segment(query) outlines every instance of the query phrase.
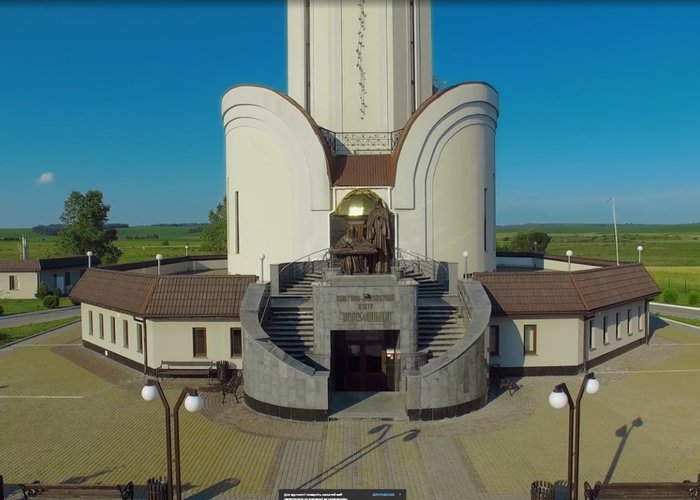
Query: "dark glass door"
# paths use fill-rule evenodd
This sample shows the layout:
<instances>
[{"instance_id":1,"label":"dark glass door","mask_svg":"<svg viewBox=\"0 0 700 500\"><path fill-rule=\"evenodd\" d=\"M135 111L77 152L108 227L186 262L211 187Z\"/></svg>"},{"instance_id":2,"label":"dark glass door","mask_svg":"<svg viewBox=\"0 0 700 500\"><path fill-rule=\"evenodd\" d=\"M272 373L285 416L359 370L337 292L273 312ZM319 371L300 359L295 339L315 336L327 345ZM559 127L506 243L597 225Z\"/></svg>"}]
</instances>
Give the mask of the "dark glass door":
<instances>
[{"instance_id":1,"label":"dark glass door","mask_svg":"<svg viewBox=\"0 0 700 500\"><path fill-rule=\"evenodd\" d=\"M385 331L342 331L333 333L334 351L334 366L335 388L340 391L379 391L390 390L387 384L387 370L386 341L387 337Z\"/></svg>"}]
</instances>

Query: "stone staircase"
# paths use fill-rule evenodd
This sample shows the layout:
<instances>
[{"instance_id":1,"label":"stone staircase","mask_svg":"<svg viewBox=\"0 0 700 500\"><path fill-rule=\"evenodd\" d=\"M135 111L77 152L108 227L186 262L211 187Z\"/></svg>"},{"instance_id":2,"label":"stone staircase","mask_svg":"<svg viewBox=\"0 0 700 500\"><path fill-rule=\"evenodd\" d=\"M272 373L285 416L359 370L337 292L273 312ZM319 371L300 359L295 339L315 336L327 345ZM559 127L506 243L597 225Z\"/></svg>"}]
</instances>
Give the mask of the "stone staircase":
<instances>
[{"instance_id":1,"label":"stone staircase","mask_svg":"<svg viewBox=\"0 0 700 500\"><path fill-rule=\"evenodd\" d=\"M313 348L313 309L309 306L281 305L273 305L270 310L270 315L263 327L273 341L278 347L297 359L301 359L307 356Z\"/></svg>"},{"instance_id":2,"label":"stone staircase","mask_svg":"<svg viewBox=\"0 0 700 500\"><path fill-rule=\"evenodd\" d=\"M280 294L284 296L307 297L312 297L312 283L319 280L323 277L322 273L317 271L312 271L300 279L287 286L287 287L280 291Z\"/></svg>"},{"instance_id":3,"label":"stone staircase","mask_svg":"<svg viewBox=\"0 0 700 500\"><path fill-rule=\"evenodd\" d=\"M311 272L280 291L280 295L274 298L271 304L270 315L263 327L275 344L290 355L300 360L307 359L313 352L313 308L308 298L312 297L312 283L322 278L322 272ZM419 272L408 270L404 277L414 279L418 284L418 309L417 313L418 333L418 350L428 350L428 358L438 357L463 336L465 329L465 322L461 315L454 298L449 296L448 284L438 282Z\"/></svg>"},{"instance_id":4,"label":"stone staircase","mask_svg":"<svg viewBox=\"0 0 700 500\"><path fill-rule=\"evenodd\" d=\"M429 359L439 356L455 343L463 337L466 325L458 307L452 305L444 301L418 300L417 322L418 330L418 351L427 349Z\"/></svg>"}]
</instances>

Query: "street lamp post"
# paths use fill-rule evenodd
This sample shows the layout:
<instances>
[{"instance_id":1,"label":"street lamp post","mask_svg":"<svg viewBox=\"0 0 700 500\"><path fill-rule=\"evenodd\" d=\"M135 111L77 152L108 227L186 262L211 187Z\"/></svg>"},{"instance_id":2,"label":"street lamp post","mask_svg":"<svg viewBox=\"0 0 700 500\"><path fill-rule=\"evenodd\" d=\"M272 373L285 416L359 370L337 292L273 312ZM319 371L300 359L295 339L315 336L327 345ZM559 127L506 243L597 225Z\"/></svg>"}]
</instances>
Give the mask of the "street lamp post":
<instances>
[{"instance_id":1,"label":"street lamp post","mask_svg":"<svg viewBox=\"0 0 700 500\"><path fill-rule=\"evenodd\" d=\"M556 409L563 409L568 403L569 409L568 459L568 472L569 500L578 500L578 484L580 449L580 404L584 391L589 394L594 394L598 392L600 384L592 372L586 373L579 390L575 403L565 383L557 385L549 396L549 402L552 407Z\"/></svg>"},{"instance_id":2,"label":"street lamp post","mask_svg":"<svg viewBox=\"0 0 700 500\"><path fill-rule=\"evenodd\" d=\"M462 254L465 260L465 264L464 279L466 280L468 277L468 262L469 252L465 250Z\"/></svg>"},{"instance_id":3,"label":"street lamp post","mask_svg":"<svg viewBox=\"0 0 700 500\"><path fill-rule=\"evenodd\" d=\"M173 499L173 479L172 475L173 461L173 434L171 431L171 417L173 421L174 440L175 480L175 491L177 500L181 500L182 496L180 457L179 422L179 410L184 401L186 409L190 412L195 412L200 410L203 406L204 402L202 397L198 394L197 390L190 388L183 388L171 414L170 407L160 383L156 380L149 379L143 388L141 393L144 400L151 401L159 396L164 407L165 413L166 443L167 467L167 498Z\"/></svg>"},{"instance_id":4,"label":"street lamp post","mask_svg":"<svg viewBox=\"0 0 700 500\"><path fill-rule=\"evenodd\" d=\"M185 244L184 249L185 247L186 258L189 254L189 245L187 244Z\"/></svg>"},{"instance_id":5,"label":"street lamp post","mask_svg":"<svg viewBox=\"0 0 700 500\"><path fill-rule=\"evenodd\" d=\"M86 254L88 258L88 268L91 268L91 259L93 255L93 253L92 251L88 251Z\"/></svg>"},{"instance_id":6,"label":"street lamp post","mask_svg":"<svg viewBox=\"0 0 700 500\"><path fill-rule=\"evenodd\" d=\"M533 242L534 245L535 253L539 252L538 251L538 242L536 241Z\"/></svg>"},{"instance_id":7,"label":"street lamp post","mask_svg":"<svg viewBox=\"0 0 700 500\"><path fill-rule=\"evenodd\" d=\"M573 251L571 250L567 250L566 253L567 258L568 262L568 272L571 272L571 258L573 255Z\"/></svg>"},{"instance_id":8,"label":"street lamp post","mask_svg":"<svg viewBox=\"0 0 700 500\"><path fill-rule=\"evenodd\" d=\"M157 274L160 275L161 273L161 261L163 258L162 253L161 255L160 253L155 256L157 261Z\"/></svg>"},{"instance_id":9,"label":"street lamp post","mask_svg":"<svg viewBox=\"0 0 700 500\"><path fill-rule=\"evenodd\" d=\"M643 248L642 244L637 246L638 256L638 263L641 263L641 255Z\"/></svg>"},{"instance_id":10,"label":"street lamp post","mask_svg":"<svg viewBox=\"0 0 700 500\"><path fill-rule=\"evenodd\" d=\"M261 263L261 267L260 280L261 283L264 282L264 261L266 257L264 253L262 254L261 254L259 258Z\"/></svg>"}]
</instances>

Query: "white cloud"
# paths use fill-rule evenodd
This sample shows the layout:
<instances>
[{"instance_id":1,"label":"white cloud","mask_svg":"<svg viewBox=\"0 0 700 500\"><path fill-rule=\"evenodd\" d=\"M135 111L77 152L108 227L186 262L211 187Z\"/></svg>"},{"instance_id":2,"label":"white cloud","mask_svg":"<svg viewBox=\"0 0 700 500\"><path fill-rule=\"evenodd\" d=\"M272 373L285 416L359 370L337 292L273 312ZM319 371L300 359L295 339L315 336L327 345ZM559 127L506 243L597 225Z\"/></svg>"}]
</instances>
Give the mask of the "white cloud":
<instances>
[{"instance_id":1,"label":"white cloud","mask_svg":"<svg viewBox=\"0 0 700 500\"><path fill-rule=\"evenodd\" d=\"M54 174L51 172L44 172L37 178L35 182L38 184L49 184L53 182L54 180Z\"/></svg>"}]
</instances>

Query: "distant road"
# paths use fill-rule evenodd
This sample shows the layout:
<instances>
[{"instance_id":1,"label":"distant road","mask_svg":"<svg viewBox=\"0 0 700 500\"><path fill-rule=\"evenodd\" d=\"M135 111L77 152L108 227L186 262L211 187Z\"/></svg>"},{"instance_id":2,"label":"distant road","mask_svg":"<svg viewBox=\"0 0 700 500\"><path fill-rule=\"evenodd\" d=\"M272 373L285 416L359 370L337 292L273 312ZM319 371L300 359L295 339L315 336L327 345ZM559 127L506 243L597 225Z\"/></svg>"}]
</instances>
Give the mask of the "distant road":
<instances>
[{"instance_id":1,"label":"distant road","mask_svg":"<svg viewBox=\"0 0 700 500\"><path fill-rule=\"evenodd\" d=\"M5 316L0 316L0 328L20 326L26 324L46 322L49 321L68 318L76 316L80 316L80 306L74 306L65 308L50 310Z\"/></svg>"},{"instance_id":2,"label":"distant road","mask_svg":"<svg viewBox=\"0 0 700 500\"><path fill-rule=\"evenodd\" d=\"M693 319L700 319L700 308L696 308L651 302L649 310L653 313L660 313L679 317Z\"/></svg>"}]
</instances>

